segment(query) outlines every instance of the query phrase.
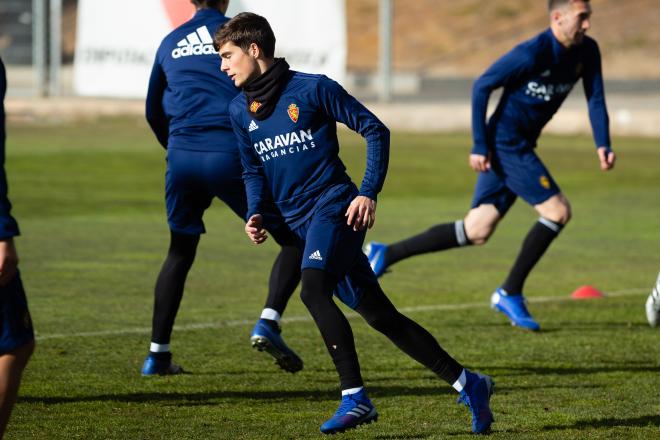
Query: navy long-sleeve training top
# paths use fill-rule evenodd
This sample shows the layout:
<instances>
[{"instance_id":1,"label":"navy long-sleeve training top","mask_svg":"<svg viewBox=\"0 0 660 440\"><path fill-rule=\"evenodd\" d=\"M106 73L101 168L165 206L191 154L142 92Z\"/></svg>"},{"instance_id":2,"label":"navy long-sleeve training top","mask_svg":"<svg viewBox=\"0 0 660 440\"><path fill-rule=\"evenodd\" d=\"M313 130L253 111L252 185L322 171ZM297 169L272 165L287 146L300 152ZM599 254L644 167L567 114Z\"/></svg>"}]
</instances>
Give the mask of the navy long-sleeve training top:
<instances>
[{"instance_id":1,"label":"navy long-sleeve training top","mask_svg":"<svg viewBox=\"0 0 660 440\"><path fill-rule=\"evenodd\" d=\"M0 57L0 239L6 239L19 235L19 229L16 221L11 215L11 204L7 195L8 188L4 166L5 158L5 142L6 138L4 102L7 86L5 66Z\"/></svg>"},{"instance_id":2,"label":"navy long-sleeve training top","mask_svg":"<svg viewBox=\"0 0 660 440\"><path fill-rule=\"evenodd\" d=\"M474 83L472 99L472 118L473 146L472 153L486 155L489 149L496 148L514 149L534 148L542 129L557 111L577 81L582 78L595 143L597 147L610 147L609 121L605 100L599 48L595 40L585 36L582 43L569 49L562 46L549 29L517 46L497 61ZM488 102L491 92L503 86L502 95L495 111L487 124L486 119Z\"/></svg>"},{"instance_id":3,"label":"navy long-sleeve training top","mask_svg":"<svg viewBox=\"0 0 660 440\"><path fill-rule=\"evenodd\" d=\"M247 112L246 97L242 94L234 99L230 107L231 120L237 135L248 199L248 216L261 212L261 204L265 194L270 194L287 222L294 226L305 220L313 211L314 205L325 191L339 184L352 184L338 155L339 147L336 130L336 122L341 122L364 137L367 144L366 172L358 193L375 200L383 185L389 160L389 130L381 121L337 83L324 76L294 72L285 87L272 114L264 120L254 120Z\"/></svg>"},{"instance_id":4,"label":"navy long-sleeve training top","mask_svg":"<svg viewBox=\"0 0 660 440\"><path fill-rule=\"evenodd\" d=\"M164 38L158 49L150 77L146 103L146 117L162 147L202 151L222 151L236 153L236 142L229 118L228 108L231 101L239 92L230 79L220 69L221 60L213 47L212 37L215 31L229 19L215 9L202 9L197 11L193 18L176 29Z\"/></svg>"}]
</instances>

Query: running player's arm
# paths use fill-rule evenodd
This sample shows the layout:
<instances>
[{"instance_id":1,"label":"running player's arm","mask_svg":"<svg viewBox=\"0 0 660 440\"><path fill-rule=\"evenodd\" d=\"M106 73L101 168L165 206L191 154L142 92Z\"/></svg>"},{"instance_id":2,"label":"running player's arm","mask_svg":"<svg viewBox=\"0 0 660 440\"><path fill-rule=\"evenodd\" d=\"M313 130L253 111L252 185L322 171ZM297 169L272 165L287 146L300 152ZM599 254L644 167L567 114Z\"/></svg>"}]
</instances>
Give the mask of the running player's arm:
<instances>
[{"instance_id":1,"label":"running player's arm","mask_svg":"<svg viewBox=\"0 0 660 440\"><path fill-rule=\"evenodd\" d=\"M588 40L584 42L587 44L588 51L583 73L583 86L588 105L589 116L593 135L599 158L601 167L604 170L611 169L614 165L616 157L611 148L611 142L609 128L609 119L606 104L602 72L600 52L597 43L593 40Z\"/></svg>"},{"instance_id":2,"label":"running player's arm","mask_svg":"<svg viewBox=\"0 0 660 440\"><path fill-rule=\"evenodd\" d=\"M237 139L241 162L243 169L242 175L246 189L248 210L247 208L245 231L249 237L254 243L259 244L266 240L267 236L265 231L262 226L262 203L264 199L265 189L265 177L263 171L263 167L251 146L250 139L242 121L242 113L245 112L245 106L240 104L240 95L230 103L230 119L232 127Z\"/></svg>"},{"instance_id":3,"label":"running player's arm","mask_svg":"<svg viewBox=\"0 0 660 440\"><path fill-rule=\"evenodd\" d=\"M16 273L18 262L18 255L14 244L13 237L19 235L18 224L11 215L11 204L7 195L7 183L4 166L5 152L5 139L6 135L5 126L5 119L4 100L6 89L6 77L4 65L0 58L0 287L9 283Z\"/></svg>"},{"instance_id":4,"label":"running player's arm","mask_svg":"<svg viewBox=\"0 0 660 440\"><path fill-rule=\"evenodd\" d=\"M146 101L146 118L159 143L166 149L169 135L169 122L167 118L162 104L164 91L167 89L167 80L157 55L150 76Z\"/></svg>"},{"instance_id":5,"label":"running player's arm","mask_svg":"<svg viewBox=\"0 0 660 440\"><path fill-rule=\"evenodd\" d=\"M522 77L533 69L536 61L533 53L527 47L517 46L499 59L484 72L474 83L472 93L472 129L473 145L470 160L472 166L478 171L486 171L489 166L488 160L489 150L487 138L487 116L488 104L491 93L497 89L520 81ZM478 159L481 163L479 169L476 169L473 162ZM483 156L478 158L472 156Z\"/></svg>"},{"instance_id":6,"label":"running player's arm","mask_svg":"<svg viewBox=\"0 0 660 440\"><path fill-rule=\"evenodd\" d=\"M372 113L356 99L345 91L338 83L323 76L319 81L317 88L317 98L321 109L334 120L342 123L361 135L367 142L367 157L365 174L359 190L359 194L349 207L346 214L348 224L353 225L355 230L372 227L375 220L375 215L377 196L381 190L387 173L389 159L390 137L389 129Z\"/></svg>"}]
</instances>

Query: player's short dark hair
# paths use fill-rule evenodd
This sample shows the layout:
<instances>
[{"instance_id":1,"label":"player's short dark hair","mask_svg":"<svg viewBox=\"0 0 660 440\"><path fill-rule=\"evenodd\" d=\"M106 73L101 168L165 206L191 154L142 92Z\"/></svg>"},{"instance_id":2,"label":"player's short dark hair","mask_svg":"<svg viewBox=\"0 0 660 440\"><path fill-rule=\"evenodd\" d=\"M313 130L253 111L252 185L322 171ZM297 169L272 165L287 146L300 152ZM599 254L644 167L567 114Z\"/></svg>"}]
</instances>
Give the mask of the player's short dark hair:
<instances>
[{"instance_id":1,"label":"player's short dark hair","mask_svg":"<svg viewBox=\"0 0 660 440\"><path fill-rule=\"evenodd\" d=\"M588 0L549 0L548 3L548 7L549 11L552 11L559 8L564 6L572 2L579 1L581 1L587 3L590 1Z\"/></svg>"},{"instance_id":2,"label":"player's short dark hair","mask_svg":"<svg viewBox=\"0 0 660 440\"><path fill-rule=\"evenodd\" d=\"M199 7L217 9L218 6L226 0L191 0L191 3L197 7Z\"/></svg>"},{"instance_id":3,"label":"player's short dark hair","mask_svg":"<svg viewBox=\"0 0 660 440\"><path fill-rule=\"evenodd\" d=\"M255 43L263 52L267 58L273 58L275 49L275 36L267 20L263 16L248 12L242 12L234 17L222 26L214 35L214 47L217 50L227 42L231 42L242 49L246 53L252 43Z\"/></svg>"}]
</instances>

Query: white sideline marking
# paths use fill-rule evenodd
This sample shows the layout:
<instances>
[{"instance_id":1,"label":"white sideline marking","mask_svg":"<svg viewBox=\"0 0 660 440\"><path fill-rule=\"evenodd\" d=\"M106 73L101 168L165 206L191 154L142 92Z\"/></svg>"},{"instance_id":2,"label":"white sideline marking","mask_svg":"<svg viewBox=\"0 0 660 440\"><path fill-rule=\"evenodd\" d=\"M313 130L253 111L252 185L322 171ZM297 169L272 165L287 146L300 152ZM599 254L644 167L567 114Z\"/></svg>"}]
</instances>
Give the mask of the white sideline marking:
<instances>
[{"instance_id":1,"label":"white sideline marking","mask_svg":"<svg viewBox=\"0 0 660 440\"><path fill-rule=\"evenodd\" d=\"M138 328L127 328L115 330L110 330L82 332L36 335L36 341L82 337L92 337L117 336L135 334L151 334L151 328L143 327ZM174 326L174 330L179 331L190 331L208 329L214 329L226 327L248 326L255 322L258 314L255 311L255 318L218 322L190 324ZM454 304L442 304L419 306L404 307L397 309L403 313L446 310L462 310L477 307L489 307L489 301L481 302ZM642 293L646 293L650 290L646 288L636 288L606 293L605 297L621 297L638 295ZM570 297L536 297L528 298L528 303L543 303L571 301ZM295 316L281 319L283 323L292 322L312 322L311 316ZM356 313L350 312L346 314L347 318L352 319L360 316Z\"/></svg>"}]
</instances>

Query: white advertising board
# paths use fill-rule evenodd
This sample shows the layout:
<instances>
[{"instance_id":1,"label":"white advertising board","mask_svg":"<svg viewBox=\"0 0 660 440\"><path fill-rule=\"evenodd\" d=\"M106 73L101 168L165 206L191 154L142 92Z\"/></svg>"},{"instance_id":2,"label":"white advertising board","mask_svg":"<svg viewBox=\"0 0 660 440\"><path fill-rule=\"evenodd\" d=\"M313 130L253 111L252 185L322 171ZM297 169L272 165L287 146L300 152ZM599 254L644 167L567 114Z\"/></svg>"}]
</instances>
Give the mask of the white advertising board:
<instances>
[{"instance_id":1,"label":"white advertising board","mask_svg":"<svg viewBox=\"0 0 660 440\"><path fill-rule=\"evenodd\" d=\"M95 0L78 0L78 8L76 49L74 63L74 89L77 95L131 98L141 98L145 96L151 68L158 45L166 34L192 16L194 9L188 0L115 0L111 2ZM312 73L323 73L340 82L344 81L346 60L346 33L344 0L232 0L227 15L232 16L242 11L250 11L265 16L271 24L277 39L276 56L284 56L294 70Z\"/></svg>"}]
</instances>

